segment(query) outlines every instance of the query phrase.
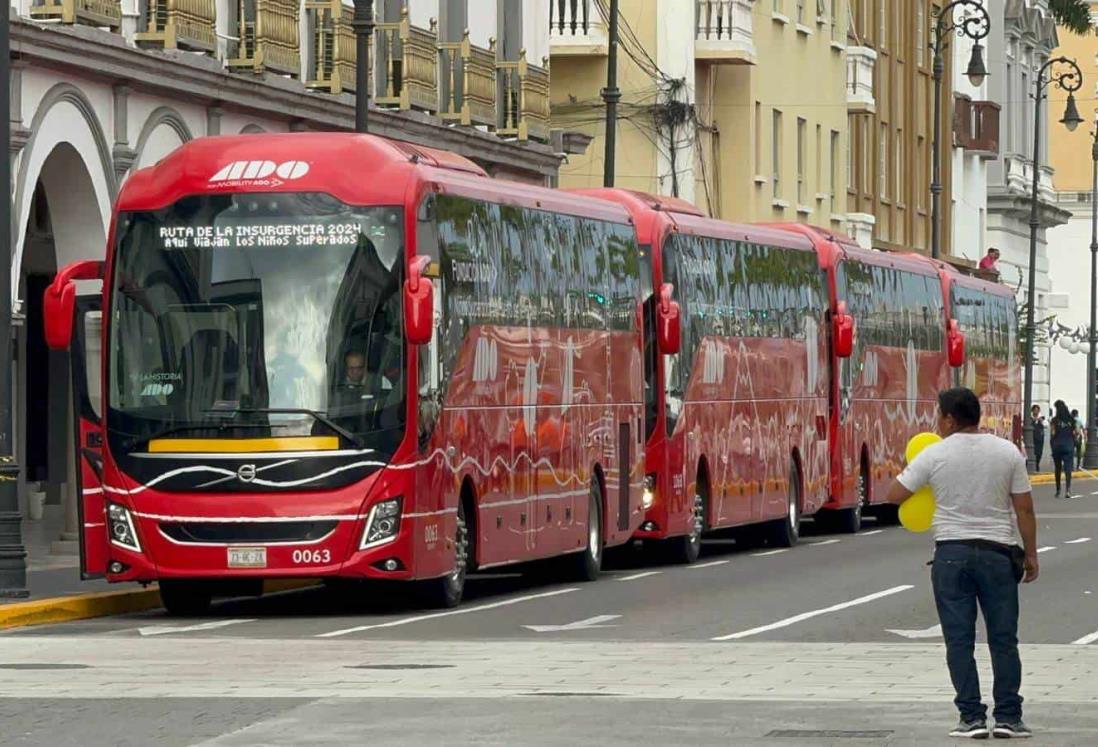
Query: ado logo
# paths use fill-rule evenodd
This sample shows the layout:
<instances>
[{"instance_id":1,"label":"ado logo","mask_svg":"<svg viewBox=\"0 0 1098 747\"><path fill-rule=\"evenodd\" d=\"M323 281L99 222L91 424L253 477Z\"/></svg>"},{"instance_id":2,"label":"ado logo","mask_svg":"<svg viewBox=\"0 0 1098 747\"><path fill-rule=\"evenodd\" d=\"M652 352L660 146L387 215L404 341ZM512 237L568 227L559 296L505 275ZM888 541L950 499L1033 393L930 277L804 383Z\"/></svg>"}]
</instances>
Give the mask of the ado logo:
<instances>
[{"instance_id":1,"label":"ado logo","mask_svg":"<svg viewBox=\"0 0 1098 747\"><path fill-rule=\"evenodd\" d=\"M293 160L277 164L269 160L251 160L249 161L235 161L225 166L209 179L209 183L214 184L232 183L250 181L266 180L273 175L282 180L291 180L298 179L306 175L310 168L308 162Z\"/></svg>"}]
</instances>

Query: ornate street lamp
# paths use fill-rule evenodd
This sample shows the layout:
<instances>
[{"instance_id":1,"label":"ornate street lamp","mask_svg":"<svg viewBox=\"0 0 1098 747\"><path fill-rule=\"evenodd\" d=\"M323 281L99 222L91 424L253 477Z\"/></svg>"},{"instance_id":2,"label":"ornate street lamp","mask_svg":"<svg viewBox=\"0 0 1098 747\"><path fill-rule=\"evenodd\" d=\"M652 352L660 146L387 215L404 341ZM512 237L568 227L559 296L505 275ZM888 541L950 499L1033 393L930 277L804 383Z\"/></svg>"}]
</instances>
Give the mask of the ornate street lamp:
<instances>
[{"instance_id":1,"label":"ornate street lamp","mask_svg":"<svg viewBox=\"0 0 1098 747\"><path fill-rule=\"evenodd\" d=\"M1092 164L1093 168L1091 206L1092 239L1090 245L1091 259L1090 320L1088 336L1087 379L1087 415L1086 442L1083 462L1083 466L1090 468L1098 467L1098 411L1096 374L1098 337L1098 262L1098 120L1097 118L1092 133Z\"/></svg>"},{"instance_id":2,"label":"ornate street lamp","mask_svg":"<svg viewBox=\"0 0 1098 747\"><path fill-rule=\"evenodd\" d=\"M1023 439L1028 468L1033 469L1033 434L1032 423L1029 417L1033 402L1033 369L1034 345L1036 332L1035 319L1036 294L1035 287L1035 273L1037 254L1037 234L1040 227L1039 212L1039 179L1041 103L1050 87L1056 87L1069 93L1064 115L1060 121L1069 131L1074 131L1082 121L1073 94L1082 86L1082 74L1078 65L1071 59L1061 56L1047 61L1037 72L1034 82L1034 140L1032 166L1032 201L1029 225L1030 233L1026 312L1026 337L1024 371ZM1093 391L1088 398L1093 397Z\"/></svg>"},{"instance_id":3,"label":"ornate street lamp","mask_svg":"<svg viewBox=\"0 0 1098 747\"><path fill-rule=\"evenodd\" d=\"M351 23L354 30L356 43L355 132L368 133L368 113L370 93L370 42L375 26L373 0L354 0L354 11Z\"/></svg>"},{"instance_id":4,"label":"ornate street lamp","mask_svg":"<svg viewBox=\"0 0 1098 747\"><path fill-rule=\"evenodd\" d=\"M948 47L948 36L952 34L975 41L966 74L973 87L980 87L987 76L980 41L989 35L991 23L990 16L980 0L955 0L943 8L938 14L930 47L933 52L934 110L933 174L930 187L932 196L932 231L931 256L937 259L940 255L940 198L943 187L941 183L941 155L940 150L941 132L942 80L945 68L943 53Z\"/></svg>"}]
</instances>

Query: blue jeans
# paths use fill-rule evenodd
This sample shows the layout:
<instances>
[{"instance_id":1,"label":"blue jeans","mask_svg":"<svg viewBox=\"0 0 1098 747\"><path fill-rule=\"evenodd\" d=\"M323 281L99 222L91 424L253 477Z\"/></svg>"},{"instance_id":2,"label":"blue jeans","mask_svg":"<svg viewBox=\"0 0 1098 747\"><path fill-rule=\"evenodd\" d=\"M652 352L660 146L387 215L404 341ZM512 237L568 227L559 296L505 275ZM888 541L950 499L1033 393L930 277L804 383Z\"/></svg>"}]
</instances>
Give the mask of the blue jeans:
<instances>
[{"instance_id":1,"label":"blue jeans","mask_svg":"<svg viewBox=\"0 0 1098 747\"><path fill-rule=\"evenodd\" d=\"M1052 455L1054 463L1056 490L1059 494L1061 486L1061 473L1065 474L1066 486L1066 490L1070 493L1074 466L1074 451L1062 447L1053 450Z\"/></svg>"},{"instance_id":2,"label":"blue jeans","mask_svg":"<svg viewBox=\"0 0 1098 747\"><path fill-rule=\"evenodd\" d=\"M986 718L987 710L982 701L978 674L974 656L977 604L984 617L994 676L994 716L997 722L1013 722L1021 719L1023 700L1019 693L1022 672L1018 648L1017 629L1019 612L1018 589L1011 559L1007 554L987 547L964 544L945 543L937 546L932 567L932 584L947 651L947 663L956 695L954 701L963 719L969 721Z\"/></svg>"}]
</instances>

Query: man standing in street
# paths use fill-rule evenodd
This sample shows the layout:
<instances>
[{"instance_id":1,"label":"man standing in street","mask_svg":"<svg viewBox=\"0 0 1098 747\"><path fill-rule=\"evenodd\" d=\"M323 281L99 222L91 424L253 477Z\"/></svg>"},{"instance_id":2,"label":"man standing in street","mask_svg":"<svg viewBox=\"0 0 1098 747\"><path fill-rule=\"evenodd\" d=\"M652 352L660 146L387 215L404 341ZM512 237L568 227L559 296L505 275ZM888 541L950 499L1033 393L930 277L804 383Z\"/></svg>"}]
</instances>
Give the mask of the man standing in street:
<instances>
[{"instance_id":1,"label":"man standing in street","mask_svg":"<svg viewBox=\"0 0 1098 747\"><path fill-rule=\"evenodd\" d=\"M1040 465L1043 455L1045 436L1045 419L1041 414L1041 410L1039 405L1033 405L1031 412L1031 422L1033 437L1035 472L1040 472Z\"/></svg>"},{"instance_id":2,"label":"man standing in street","mask_svg":"<svg viewBox=\"0 0 1098 747\"><path fill-rule=\"evenodd\" d=\"M939 432L945 439L924 449L897 478L889 490L888 502L899 503L927 484L933 489L937 507L933 522L936 546L932 569L932 585L947 651L947 663L956 696L961 721L949 734L955 737L984 739L993 733L996 738L1022 738L1032 736L1022 719L1021 670L1017 636L1019 608L1018 581L1032 582L1038 578L1036 521L1024 457L1013 444L992 434L979 432L981 409L977 396L969 389L955 388L939 393ZM994 675L994 730L989 732L974 656L977 606L985 619Z\"/></svg>"}]
</instances>

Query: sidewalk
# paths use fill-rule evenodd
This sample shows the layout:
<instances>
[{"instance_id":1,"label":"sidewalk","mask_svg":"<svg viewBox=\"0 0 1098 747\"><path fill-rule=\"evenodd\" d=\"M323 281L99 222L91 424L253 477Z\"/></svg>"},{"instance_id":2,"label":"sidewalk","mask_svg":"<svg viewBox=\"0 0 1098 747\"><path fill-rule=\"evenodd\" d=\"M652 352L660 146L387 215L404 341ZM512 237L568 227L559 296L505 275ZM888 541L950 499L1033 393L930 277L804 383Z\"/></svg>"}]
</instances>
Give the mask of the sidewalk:
<instances>
[{"instance_id":1,"label":"sidewalk","mask_svg":"<svg viewBox=\"0 0 1098 747\"><path fill-rule=\"evenodd\" d=\"M1030 479L1032 485L1050 485L1055 483L1055 473L1052 471L1042 471L1037 473L1030 473ZM1086 470L1077 470L1072 473L1074 480L1081 480L1098 479L1098 472L1094 472Z\"/></svg>"},{"instance_id":2,"label":"sidewalk","mask_svg":"<svg viewBox=\"0 0 1098 747\"><path fill-rule=\"evenodd\" d=\"M31 600L109 590L110 586L105 580L81 581L80 576L78 543L62 543L58 541L64 524L61 506L45 506L42 520L34 521L24 518L22 525L23 539L27 554L27 584ZM55 554L56 549L68 549L67 545L74 550L74 554Z\"/></svg>"}]
</instances>

